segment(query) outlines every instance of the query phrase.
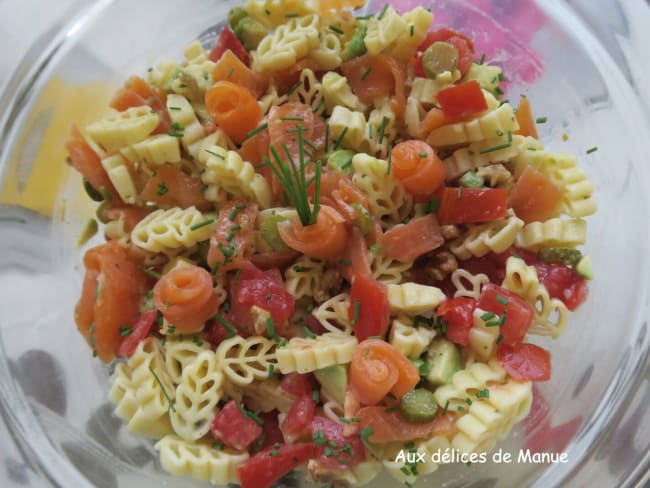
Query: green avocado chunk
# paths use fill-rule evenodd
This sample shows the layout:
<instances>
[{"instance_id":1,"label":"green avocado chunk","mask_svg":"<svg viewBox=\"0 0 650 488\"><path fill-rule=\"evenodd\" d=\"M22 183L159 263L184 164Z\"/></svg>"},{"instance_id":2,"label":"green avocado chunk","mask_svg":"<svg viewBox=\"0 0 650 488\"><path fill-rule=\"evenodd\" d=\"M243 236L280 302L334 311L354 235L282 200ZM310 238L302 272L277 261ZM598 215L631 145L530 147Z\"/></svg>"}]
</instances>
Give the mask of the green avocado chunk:
<instances>
[{"instance_id":1,"label":"green avocado chunk","mask_svg":"<svg viewBox=\"0 0 650 488\"><path fill-rule=\"evenodd\" d=\"M348 384L348 373L346 367L342 365L333 365L322 369L314 371L314 375L321 385L324 392L330 397L343 405Z\"/></svg>"},{"instance_id":2,"label":"green avocado chunk","mask_svg":"<svg viewBox=\"0 0 650 488\"><path fill-rule=\"evenodd\" d=\"M348 42L345 47L342 54L344 62L363 55L367 53L367 48L364 41L367 33L367 25L360 25L355 32L353 36Z\"/></svg>"},{"instance_id":3,"label":"green avocado chunk","mask_svg":"<svg viewBox=\"0 0 650 488\"><path fill-rule=\"evenodd\" d=\"M241 6L238 6L231 9L228 14L228 18L229 24L232 29L235 29L242 19L243 19L249 15L247 11Z\"/></svg>"},{"instance_id":4,"label":"green avocado chunk","mask_svg":"<svg viewBox=\"0 0 650 488\"><path fill-rule=\"evenodd\" d=\"M428 382L434 385L442 385L450 383L454 373L460 370L461 357L459 349L453 343L446 339L442 338L438 338L433 341L427 352L427 359L430 366L430 371L426 378Z\"/></svg>"},{"instance_id":5,"label":"green avocado chunk","mask_svg":"<svg viewBox=\"0 0 650 488\"><path fill-rule=\"evenodd\" d=\"M561 262L567 266L574 267L579 263L583 256L579 250L565 247L551 247L547 248L539 249L537 256L538 260L549 262Z\"/></svg>"},{"instance_id":6,"label":"green avocado chunk","mask_svg":"<svg viewBox=\"0 0 650 488\"><path fill-rule=\"evenodd\" d=\"M251 51L257 49L258 45L268 33L267 29L259 22L249 17L244 17L239 22L234 29L234 33L248 51Z\"/></svg>"}]
</instances>

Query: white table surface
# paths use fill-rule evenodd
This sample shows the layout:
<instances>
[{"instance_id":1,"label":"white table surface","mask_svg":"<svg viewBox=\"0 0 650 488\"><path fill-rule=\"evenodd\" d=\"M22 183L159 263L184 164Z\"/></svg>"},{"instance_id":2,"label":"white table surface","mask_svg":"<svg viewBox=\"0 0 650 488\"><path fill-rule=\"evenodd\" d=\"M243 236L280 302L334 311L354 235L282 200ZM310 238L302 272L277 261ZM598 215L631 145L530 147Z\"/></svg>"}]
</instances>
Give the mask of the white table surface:
<instances>
[{"instance_id":1,"label":"white table surface","mask_svg":"<svg viewBox=\"0 0 650 488\"><path fill-rule=\"evenodd\" d=\"M0 51L0 93L32 42L45 32L55 19L70 11L75 6L76 0L0 0L0 32L4 47ZM650 46L650 0L620 0L621 7L629 13L630 24L626 26L630 42L622 44L627 47L622 55L629 60L636 59L644 62L630 62L630 77L638 92L644 95L646 113L650 116L650 69L647 62L647 51ZM4 488L46 486L45 482L38 476L24 459L6 427L4 421L0 418L0 486ZM593 19L594 24L611 25L612 19L599 18L599 5L612 0L574 0L569 2ZM613 53L615 58L621 53Z\"/></svg>"}]
</instances>

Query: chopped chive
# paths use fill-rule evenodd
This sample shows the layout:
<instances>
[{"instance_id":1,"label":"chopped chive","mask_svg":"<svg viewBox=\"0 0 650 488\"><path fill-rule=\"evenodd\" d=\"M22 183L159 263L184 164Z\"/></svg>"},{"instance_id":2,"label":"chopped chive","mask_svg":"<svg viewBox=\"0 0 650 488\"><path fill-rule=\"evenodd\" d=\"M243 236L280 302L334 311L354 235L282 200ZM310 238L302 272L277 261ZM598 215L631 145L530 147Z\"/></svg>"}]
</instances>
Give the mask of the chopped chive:
<instances>
[{"instance_id":1,"label":"chopped chive","mask_svg":"<svg viewBox=\"0 0 650 488\"><path fill-rule=\"evenodd\" d=\"M267 129L268 127L268 123L264 123L255 129L251 131L246 134L246 139L248 139Z\"/></svg>"},{"instance_id":2,"label":"chopped chive","mask_svg":"<svg viewBox=\"0 0 650 488\"><path fill-rule=\"evenodd\" d=\"M385 132L387 123L388 123L388 119L385 115L382 120L382 122L378 132L379 134L379 138L378 140L379 144L382 144L384 137Z\"/></svg>"},{"instance_id":3,"label":"chopped chive","mask_svg":"<svg viewBox=\"0 0 650 488\"><path fill-rule=\"evenodd\" d=\"M205 148L205 152L216 157L220 159L225 160L225 157L222 155L213 151L206 149Z\"/></svg>"},{"instance_id":4,"label":"chopped chive","mask_svg":"<svg viewBox=\"0 0 650 488\"><path fill-rule=\"evenodd\" d=\"M128 326L121 326L119 330L120 337L124 337L130 335L132 332L132 328Z\"/></svg>"},{"instance_id":5,"label":"chopped chive","mask_svg":"<svg viewBox=\"0 0 650 488\"><path fill-rule=\"evenodd\" d=\"M419 155L420 158L427 158L428 156L429 155L425 152L420 152Z\"/></svg>"},{"instance_id":6,"label":"chopped chive","mask_svg":"<svg viewBox=\"0 0 650 488\"><path fill-rule=\"evenodd\" d=\"M234 68L231 68L228 73L227 78L230 79L234 73Z\"/></svg>"},{"instance_id":7,"label":"chopped chive","mask_svg":"<svg viewBox=\"0 0 650 488\"><path fill-rule=\"evenodd\" d=\"M480 316L481 320L486 321L492 320L492 319L496 317L496 316L494 313L490 312L486 312Z\"/></svg>"},{"instance_id":8,"label":"chopped chive","mask_svg":"<svg viewBox=\"0 0 650 488\"><path fill-rule=\"evenodd\" d=\"M290 96L298 90L302 83L301 82L297 82L297 83L293 85L287 93L287 96Z\"/></svg>"},{"instance_id":9,"label":"chopped chive","mask_svg":"<svg viewBox=\"0 0 650 488\"><path fill-rule=\"evenodd\" d=\"M328 153L329 143L329 135L330 129L329 124L326 124L325 133L325 153Z\"/></svg>"},{"instance_id":10,"label":"chopped chive","mask_svg":"<svg viewBox=\"0 0 650 488\"><path fill-rule=\"evenodd\" d=\"M256 423L261 426L264 424L264 421L254 412L249 411L248 413L248 417L254 421Z\"/></svg>"},{"instance_id":11,"label":"chopped chive","mask_svg":"<svg viewBox=\"0 0 650 488\"><path fill-rule=\"evenodd\" d=\"M361 78L362 81L366 79L372 70L372 66L370 66L362 73Z\"/></svg>"},{"instance_id":12,"label":"chopped chive","mask_svg":"<svg viewBox=\"0 0 650 488\"><path fill-rule=\"evenodd\" d=\"M373 431L372 427L368 426L364 428L363 428L360 433L360 437L363 441L364 440L373 435L374 431Z\"/></svg>"},{"instance_id":13,"label":"chopped chive","mask_svg":"<svg viewBox=\"0 0 650 488\"><path fill-rule=\"evenodd\" d=\"M338 264L342 266L351 266L352 263L351 260L347 259L342 259L338 261Z\"/></svg>"},{"instance_id":14,"label":"chopped chive","mask_svg":"<svg viewBox=\"0 0 650 488\"><path fill-rule=\"evenodd\" d=\"M169 110L179 111L182 109L179 107L175 106L171 106L170 105Z\"/></svg>"},{"instance_id":15,"label":"chopped chive","mask_svg":"<svg viewBox=\"0 0 650 488\"><path fill-rule=\"evenodd\" d=\"M548 121L547 117L540 117L536 119L536 123L539 124L543 124L547 122Z\"/></svg>"},{"instance_id":16,"label":"chopped chive","mask_svg":"<svg viewBox=\"0 0 650 488\"><path fill-rule=\"evenodd\" d=\"M196 224L190 227L190 230L193 231L197 230L201 228L209 225L215 222L215 218L209 218L201 222Z\"/></svg>"},{"instance_id":17,"label":"chopped chive","mask_svg":"<svg viewBox=\"0 0 650 488\"><path fill-rule=\"evenodd\" d=\"M267 374L268 379L269 378L273 377L274 373L274 364L270 364Z\"/></svg>"},{"instance_id":18,"label":"chopped chive","mask_svg":"<svg viewBox=\"0 0 650 488\"><path fill-rule=\"evenodd\" d=\"M302 328L306 335L311 339L316 339L316 336L308 327L304 326Z\"/></svg>"},{"instance_id":19,"label":"chopped chive","mask_svg":"<svg viewBox=\"0 0 650 488\"><path fill-rule=\"evenodd\" d=\"M158 185L157 192L156 192L158 196L163 196L169 192L168 188L163 182L159 182Z\"/></svg>"},{"instance_id":20,"label":"chopped chive","mask_svg":"<svg viewBox=\"0 0 650 488\"><path fill-rule=\"evenodd\" d=\"M427 212L431 214L432 213L436 213L439 208L440 204L440 200L437 198L433 198L427 205Z\"/></svg>"},{"instance_id":21,"label":"chopped chive","mask_svg":"<svg viewBox=\"0 0 650 488\"><path fill-rule=\"evenodd\" d=\"M510 142L502 144L486 148L479 151L480 154L485 154L497 151L511 147L511 142ZM510 140L512 136L510 132Z\"/></svg>"},{"instance_id":22,"label":"chopped chive","mask_svg":"<svg viewBox=\"0 0 650 488\"><path fill-rule=\"evenodd\" d=\"M313 390L312 393L312 400L316 403L318 404L320 400L319 390Z\"/></svg>"},{"instance_id":23,"label":"chopped chive","mask_svg":"<svg viewBox=\"0 0 650 488\"><path fill-rule=\"evenodd\" d=\"M295 18L299 17L299 14L297 13L288 13L290 14L285 14L285 18Z\"/></svg>"},{"instance_id":24,"label":"chopped chive","mask_svg":"<svg viewBox=\"0 0 650 488\"><path fill-rule=\"evenodd\" d=\"M444 416L446 415L449 405L449 400L447 400L443 409L442 414Z\"/></svg>"},{"instance_id":25,"label":"chopped chive","mask_svg":"<svg viewBox=\"0 0 650 488\"><path fill-rule=\"evenodd\" d=\"M345 33L342 30L334 26L330 26L329 29L334 32L340 35L342 35Z\"/></svg>"},{"instance_id":26,"label":"chopped chive","mask_svg":"<svg viewBox=\"0 0 650 488\"><path fill-rule=\"evenodd\" d=\"M497 336L496 344L499 345L502 341L504 338L505 337L501 334L499 334L498 338Z\"/></svg>"},{"instance_id":27,"label":"chopped chive","mask_svg":"<svg viewBox=\"0 0 650 488\"><path fill-rule=\"evenodd\" d=\"M457 187L456 194L458 200L460 200L462 197L462 187L458 186L460 187Z\"/></svg>"},{"instance_id":28,"label":"chopped chive","mask_svg":"<svg viewBox=\"0 0 650 488\"><path fill-rule=\"evenodd\" d=\"M182 133L177 132L170 130L166 134L172 137L180 138L184 137L184 134Z\"/></svg>"},{"instance_id":29,"label":"chopped chive","mask_svg":"<svg viewBox=\"0 0 650 488\"><path fill-rule=\"evenodd\" d=\"M284 116L279 118L282 121L293 121L304 122L304 119L301 117L296 117Z\"/></svg>"},{"instance_id":30,"label":"chopped chive","mask_svg":"<svg viewBox=\"0 0 650 488\"><path fill-rule=\"evenodd\" d=\"M413 37L415 32L415 26L412 24L411 23L410 30L410 37Z\"/></svg>"},{"instance_id":31,"label":"chopped chive","mask_svg":"<svg viewBox=\"0 0 650 488\"><path fill-rule=\"evenodd\" d=\"M513 131L509 130L508 129L507 136L508 143L512 143L512 139L513 137L512 132Z\"/></svg>"},{"instance_id":32,"label":"chopped chive","mask_svg":"<svg viewBox=\"0 0 650 488\"><path fill-rule=\"evenodd\" d=\"M346 424L350 424L351 422L352 421L344 417L339 417L339 421L342 423Z\"/></svg>"},{"instance_id":33,"label":"chopped chive","mask_svg":"<svg viewBox=\"0 0 650 488\"><path fill-rule=\"evenodd\" d=\"M479 65L483 65L486 59L486 55L487 54L483 53L480 59L479 64Z\"/></svg>"},{"instance_id":34,"label":"chopped chive","mask_svg":"<svg viewBox=\"0 0 650 488\"><path fill-rule=\"evenodd\" d=\"M387 175L390 175L391 173L392 161L392 147L390 147L388 151L387 166Z\"/></svg>"},{"instance_id":35,"label":"chopped chive","mask_svg":"<svg viewBox=\"0 0 650 488\"><path fill-rule=\"evenodd\" d=\"M171 400L165 388L160 379L156 373L152 368L150 365L148 368L150 372L154 377L156 381L160 387L166 400L167 400L169 407L170 410L175 413L176 411L173 400Z\"/></svg>"},{"instance_id":36,"label":"chopped chive","mask_svg":"<svg viewBox=\"0 0 650 488\"><path fill-rule=\"evenodd\" d=\"M593 147L589 149L586 152L586 154L591 154L597 151L598 149L598 147Z\"/></svg>"},{"instance_id":37,"label":"chopped chive","mask_svg":"<svg viewBox=\"0 0 650 488\"><path fill-rule=\"evenodd\" d=\"M502 296L503 295L496 295L495 300L502 305L506 305L509 303L507 298Z\"/></svg>"},{"instance_id":38,"label":"chopped chive","mask_svg":"<svg viewBox=\"0 0 650 488\"><path fill-rule=\"evenodd\" d=\"M348 127L346 126L341 133L336 141L334 146L334 150L336 150L338 149L346 134L348 130Z\"/></svg>"},{"instance_id":39,"label":"chopped chive","mask_svg":"<svg viewBox=\"0 0 650 488\"><path fill-rule=\"evenodd\" d=\"M370 248L370 252L374 255L376 255L379 253L380 247L378 243L374 243Z\"/></svg>"},{"instance_id":40,"label":"chopped chive","mask_svg":"<svg viewBox=\"0 0 650 488\"><path fill-rule=\"evenodd\" d=\"M236 329L232 323L231 323L224 317L220 314L215 315L215 319L221 323L226 329L228 329L231 335L228 337L231 337L238 334L238 330Z\"/></svg>"},{"instance_id":41,"label":"chopped chive","mask_svg":"<svg viewBox=\"0 0 650 488\"><path fill-rule=\"evenodd\" d=\"M385 4L383 8L380 12L377 18L378 20L382 20L389 6L388 2L387 4Z\"/></svg>"},{"instance_id":42,"label":"chopped chive","mask_svg":"<svg viewBox=\"0 0 650 488\"><path fill-rule=\"evenodd\" d=\"M481 398L490 398L490 393L489 389L485 388L476 392L476 397L480 399Z\"/></svg>"},{"instance_id":43,"label":"chopped chive","mask_svg":"<svg viewBox=\"0 0 650 488\"><path fill-rule=\"evenodd\" d=\"M359 319L361 302L358 298L354 302L354 312L353 319L351 323L353 326L357 323Z\"/></svg>"}]
</instances>

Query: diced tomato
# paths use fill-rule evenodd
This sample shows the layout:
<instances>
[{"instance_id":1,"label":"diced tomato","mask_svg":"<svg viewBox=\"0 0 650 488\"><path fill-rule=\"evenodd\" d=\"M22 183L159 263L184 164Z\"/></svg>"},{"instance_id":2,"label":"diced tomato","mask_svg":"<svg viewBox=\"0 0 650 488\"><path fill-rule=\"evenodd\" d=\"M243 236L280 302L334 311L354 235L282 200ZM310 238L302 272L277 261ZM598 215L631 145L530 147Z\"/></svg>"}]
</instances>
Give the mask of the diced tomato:
<instances>
[{"instance_id":1,"label":"diced tomato","mask_svg":"<svg viewBox=\"0 0 650 488\"><path fill-rule=\"evenodd\" d=\"M473 314L478 304L476 300L464 297L460 297L445 301L437 310L437 314L447 325L445 334L448 340L460 345L465 346L469 345L469 333L473 325Z\"/></svg>"},{"instance_id":2,"label":"diced tomato","mask_svg":"<svg viewBox=\"0 0 650 488\"><path fill-rule=\"evenodd\" d=\"M440 224L458 224L482 222L495 220L506 217L507 212L507 203L508 193L506 189L477 188L447 188L443 191L439 209L437 213Z\"/></svg>"},{"instance_id":3,"label":"diced tomato","mask_svg":"<svg viewBox=\"0 0 650 488\"><path fill-rule=\"evenodd\" d=\"M384 255L391 258L404 262L409 262L426 253L436 249L444 243L444 239L441 234L437 219L432 213L425 216L414 218L406 224L399 224L393 227L382 235L378 240L380 246Z\"/></svg>"},{"instance_id":4,"label":"diced tomato","mask_svg":"<svg viewBox=\"0 0 650 488\"><path fill-rule=\"evenodd\" d=\"M588 292L588 285L586 280L580 276L572 269L560 263L536 262L535 265L540 282L545 286L549 293L550 297L559 299L566 305L569 310L573 311L586 300Z\"/></svg>"},{"instance_id":5,"label":"diced tomato","mask_svg":"<svg viewBox=\"0 0 650 488\"><path fill-rule=\"evenodd\" d=\"M524 170L511 191L509 198L509 205L514 211L516 215L527 223L535 221L545 221L558 215L558 207L563 197L563 191L541 172L529 165Z\"/></svg>"},{"instance_id":6,"label":"diced tomato","mask_svg":"<svg viewBox=\"0 0 650 488\"><path fill-rule=\"evenodd\" d=\"M532 321L534 313L533 307L515 294L499 286L489 283L483 287L479 300L478 307L487 312L491 312L499 316L487 321L490 322L498 322L501 318L503 325L494 325L499 327L499 332L503 337L502 344L514 346L522 341ZM502 317L505 313L505 319Z\"/></svg>"},{"instance_id":7,"label":"diced tomato","mask_svg":"<svg viewBox=\"0 0 650 488\"><path fill-rule=\"evenodd\" d=\"M278 332L294 313L295 305L295 299L285 288L282 283L277 282L267 274L250 264L242 270L238 280L234 279L231 283L232 310L235 314L235 321L240 325L251 326L250 307L255 305L269 312Z\"/></svg>"},{"instance_id":8,"label":"diced tomato","mask_svg":"<svg viewBox=\"0 0 650 488\"><path fill-rule=\"evenodd\" d=\"M210 53L209 58L212 62L217 62L227 50L232 51L244 64L249 65L250 59L248 53L240 41L228 27L225 27L222 31L214 47Z\"/></svg>"},{"instance_id":9,"label":"diced tomato","mask_svg":"<svg viewBox=\"0 0 650 488\"><path fill-rule=\"evenodd\" d=\"M265 449L268 447L284 443L284 438L279 426L278 417L278 410L274 410L269 412L261 412L257 415L264 421L262 428L263 431L262 436L263 436L261 449Z\"/></svg>"},{"instance_id":10,"label":"diced tomato","mask_svg":"<svg viewBox=\"0 0 650 488\"><path fill-rule=\"evenodd\" d=\"M432 421L425 423L416 423L407 421L399 411L389 411L383 406L363 407L357 415L361 420L360 425L362 429L371 429L372 433L367 440L375 443L404 442L419 438L429 438L433 436L450 434L453 428L455 417L450 411L443 415L437 415Z\"/></svg>"},{"instance_id":11,"label":"diced tomato","mask_svg":"<svg viewBox=\"0 0 650 488\"><path fill-rule=\"evenodd\" d=\"M311 374L290 373L285 375L280 383L280 387L288 394L296 397L300 397L304 395L311 395L314 388L314 381Z\"/></svg>"},{"instance_id":12,"label":"diced tomato","mask_svg":"<svg viewBox=\"0 0 650 488\"><path fill-rule=\"evenodd\" d=\"M450 117L467 117L487 110L488 106L478 81L471 81L469 82L454 86L440 91L436 96L445 116Z\"/></svg>"},{"instance_id":13,"label":"diced tomato","mask_svg":"<svg viewBox=\"0 0 650 488\"><path fill-rule=\"evenodd\" d=\"M358 434L350 436L345 436L343 432L343 426L331 420L320 416L316 416L313 421L311 427L311 432L314 443L318 444L316 448L319 462L326 466L337 469L344 470L354 466L365 459L365 448ZM318 439L327 439L325 443ZM338 447L333 447L333 443ZM331 450L326 452L326 448Z\"/></svg>"},{"instance_id":14,"label":"diced tomato","mask_svg":"<svg viewBox=\"0 0 650 488\"><path fill-rule=\"evenodd\" d=\"M141 341L148 337L150 333L157 316L157 310L155 309L143 313L133 326L130 333L123 338L118 349L118 356L125 358L131 357L134 352Z\"/></svg>"},{"instance_id":15,"label":"diced tomato","mask_svg":"<svg viewBox=\"0 0 650 488\"><path fill-rule=\"evenodd\" d=\"M468 37L451 29L443 28L433 32L429 32L421 45L417 48L418 54L415 60L415 72L417 76L426 77L422 65L423 58L419 54L426 50L429 46L436 42L446 42L456 47L459 53L459 59L457 67L463 76L468 72L475 57L473 41Z\"/></svg>"},{"instance_id":16,"label":"diced tomato","mask_svg":"<svg viewBox=\"0 0 650 488\"><path fill-rule=\"evenodd\" d=\"M311 392L298 398L294 403L281 424L280 428L287 443L294 443L299 440L310 434L310 427L315 415L316 403L313 401Z\"/></svg>"},{"instance_id":17,"label":"diced tomato","mask_svg":"<svg viewBox=\"0 0 650 488\"><path fill-rule=\"evenodd\" d=\"M375 336L384 337L390 323L390 309L387 296L387 290L386 285L377 281L370 276L359 274L353 274L350 295L349 319L354 321L354 332L357 339L360 342L371 336Z\"/></svg>"},{"instance_id":18,"label":"diced tomato","mask_svg":"<svg viewBox=\"0 0 650 488\"><path fill-rule=\"evenodd\" d=\"M500 346L497 351L497 357L500 364L514 379L524 381L546 381L550 379L551 375L551 360L550 353L546 350L533 344L525 343L521 343L513 346L507 345Z\"/></svg>"},{"instance_id":19,"label":"diced tomato","mask_svg":"<svg viewBox=\"0 0 650 488\"><path fill-rule=\"evenodd\" d=\"M260 452L238 465L237 469L242 488L268 488L277 480L300 465L313 458L316 454L316 447L313 442L288 445L283 445L278 448L270 447Z\"/></svg>"},{"instance_id":20,"label":"diced tomato","mask_svg":"<svg viewBox=\"0 0 650 488\"><path fill-rule=\"evenodd\" d=\"M210 428L213 438L219 442L223 442L226 446L241 450L246 450L262 433L262 427L254 420L245 416L236 402L231 399L216 416L213 421Z\"/></svg>"}]
</instances>

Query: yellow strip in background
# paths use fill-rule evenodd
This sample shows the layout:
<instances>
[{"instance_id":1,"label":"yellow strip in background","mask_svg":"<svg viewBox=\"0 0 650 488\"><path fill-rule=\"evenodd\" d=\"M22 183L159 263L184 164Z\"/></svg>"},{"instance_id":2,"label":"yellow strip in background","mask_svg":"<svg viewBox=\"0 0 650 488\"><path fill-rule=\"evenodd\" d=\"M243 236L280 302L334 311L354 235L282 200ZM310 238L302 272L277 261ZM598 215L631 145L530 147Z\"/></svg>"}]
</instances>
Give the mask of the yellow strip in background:
<instances>
[{"instance_id":1,"label":"yellow strip in background","mask_svg":"<svg viewBox=\"0 0 650 488\"><path fill-rule=\"evenodd\" d=\"M0 204L16 205L33 210L47 217L52 217L58 194L70 168L65 162L67 155L64 145L72 123L76 122L81 127L95 120L107 111L107 102L114 89L107 83L97 83L81 85L70 85L59 78L53 78L44 89L26 124L18 146L9 164L0 198Z\"/></svg>"}]
</instances>

